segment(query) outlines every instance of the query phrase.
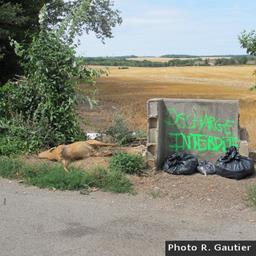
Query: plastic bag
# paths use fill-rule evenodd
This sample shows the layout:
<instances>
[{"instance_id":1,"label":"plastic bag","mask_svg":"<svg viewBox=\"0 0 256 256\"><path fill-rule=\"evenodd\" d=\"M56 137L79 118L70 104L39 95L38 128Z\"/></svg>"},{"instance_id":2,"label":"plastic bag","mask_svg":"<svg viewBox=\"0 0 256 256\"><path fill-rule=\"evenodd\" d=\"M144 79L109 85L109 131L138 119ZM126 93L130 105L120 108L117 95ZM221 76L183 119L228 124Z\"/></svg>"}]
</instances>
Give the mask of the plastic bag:
<instances>
[{"instance_id":1,"label":"plastic bag","mask_svg":"<svg viewBox=\"0 0 256 256\"><path fill-rule=\"evenodd\" d=\"M197 168L198 172L199 172L205 175L205 176L208 175L214 174L216 173L216 169L214 164L210 162L205 160L206 161L200 161L198 166Z\"/></svg>"},{"instance_id":2,"label":"plastic bag","mask_svg":"<svg viewBox=\"0 0 256 256\"><path fill-rule=\"evenodd\" d=\"M225 155L220 157L217 161L215 167L216 165L216 173L221 176L238 180L254 174L255 171L254 166L253 160L247 157L243 156L240 155L236 147L232 147L228 149Z\"/></svg>"},{"instance_id":3,"label":"plastic bag","mask_svg":"<svg viewBox=\"0 0 256 256\"><path fill-rule=\"evenodd\" d=\"M176 153L171 155L165 160L164 167L163 166L164 171L165 171L171 174L178 175L187 175L194 174L197 170L198 163L198 159L194 155L185 153Z\"/></svg>"}]
</instances>

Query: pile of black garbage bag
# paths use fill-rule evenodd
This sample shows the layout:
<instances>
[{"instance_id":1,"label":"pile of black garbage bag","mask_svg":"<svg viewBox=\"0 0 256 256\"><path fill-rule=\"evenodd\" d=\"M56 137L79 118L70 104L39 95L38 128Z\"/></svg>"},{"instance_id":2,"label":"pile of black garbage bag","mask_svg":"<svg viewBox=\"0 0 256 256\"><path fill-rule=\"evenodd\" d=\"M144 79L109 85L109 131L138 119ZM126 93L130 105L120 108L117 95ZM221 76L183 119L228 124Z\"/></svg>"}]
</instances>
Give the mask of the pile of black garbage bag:
<instances>
[{"instance_id":1,"label":"pile of black garbage bag","mask_svg":"<svg viewBox=\"0 0 256 256\"><path fill-rule=\"evenodd\" d=\"M219 157L215 164L208 161L198 161L197 157L191 154L185 153L175 153L167 157L167 158L164 164L163 170L168 173L176 175L189 175L194 173L199 172L205 175L216 174L228 178L237 179L237 180L245 178L254 174L255 173L254 164L253 160L247 157L240 155L236 147L233 146L227 149L225 155Z\"/></svg>"}]
</instances>

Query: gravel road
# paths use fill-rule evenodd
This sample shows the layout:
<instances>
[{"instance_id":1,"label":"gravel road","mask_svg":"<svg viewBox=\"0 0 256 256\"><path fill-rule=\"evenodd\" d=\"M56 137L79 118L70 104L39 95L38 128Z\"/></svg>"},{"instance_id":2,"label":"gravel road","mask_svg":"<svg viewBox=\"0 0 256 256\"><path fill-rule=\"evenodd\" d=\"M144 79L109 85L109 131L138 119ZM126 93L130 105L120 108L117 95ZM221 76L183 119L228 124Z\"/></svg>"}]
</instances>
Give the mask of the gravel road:
<instances>
[{"instance_id":1,"label":"gravel road","mask_svg":"<svg viewBox=\"0 0 256 256\"><path fill-rule=\"evenodd\" d=\"M156 256L164 255L164 240L207 239L232 239L240 240L256 238L256 211L242 203L215 208L206 201L192 200L181 203L179 199L164 197L154 198L145 193L140 193L136 196L107 193L98 191L87 196L76 192L66 192L43 190L33 187L28 187L13 181L0 178L0 256L83 256L87 255L108 256L116 255L121 256L129 255L133 256L148 255Z\"/></svg>"}]
</instances>

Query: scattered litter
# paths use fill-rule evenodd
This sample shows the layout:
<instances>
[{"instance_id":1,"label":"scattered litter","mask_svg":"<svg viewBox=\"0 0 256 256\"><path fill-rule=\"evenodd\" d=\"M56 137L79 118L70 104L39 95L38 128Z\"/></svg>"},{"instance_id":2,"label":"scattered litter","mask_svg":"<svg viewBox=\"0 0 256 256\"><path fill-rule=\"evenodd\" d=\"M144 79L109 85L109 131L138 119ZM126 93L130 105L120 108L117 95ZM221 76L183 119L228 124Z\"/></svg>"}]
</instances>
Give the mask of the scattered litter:
<instances>
[{"instance_id":1,"label":"scattered litter","mask_svg":"<svg viewBox=\"0 0 256 256\"><path fill-rule=\"evenodd\" d=\"M93 192L98 191L96 189L98 188L93 187L91 188L87 185L86 184L84 188L80 190L80 194L84 195L88 195L91 193L89 192Z\"/></svg>"},{"instance_id":2,"label":"scattered litter","mask_svg":"<svg viewBox=\"0 0 256 256\"><path fill-rule=\"evenodd\" d=\"M102 134L101 133L89 132L87 134L86 132L87 139L95 140L96 139L102 136Z\"/></svg>"},{"instance_id":3,"label":"scattered litter","mask_svg":"<svg viewBox=\"0 0 256 256\"><path fill-rule=\"evenodd\" d=\"M90 192L94 192L99 191L99 188L95 187L93 187L89 189Z\"/></svg>"},{"instance_id":4,"label":"scattered litter","mask_svg":"<svg viewBox=\"0 0 256 256\"><path fill-rule=\"evenodd\" d=\"M200 161L198 166L197 168L198 172L199 172L205 175L205 176L208 175L214 174L216 173L216 169L214 164L210 162L205 160L206 161Z\"/></svg>"},{"instance_id":5,"label":"scattered litter","mask_svg":"<svg viewBox=\"0 0 256 256\"><path fill-rule=\"evenodd\" d=\"M80 189L80 194L85 195L89 195L90 193L88 189L82 189L81 191Z\"/></svg>"}]
</instances>

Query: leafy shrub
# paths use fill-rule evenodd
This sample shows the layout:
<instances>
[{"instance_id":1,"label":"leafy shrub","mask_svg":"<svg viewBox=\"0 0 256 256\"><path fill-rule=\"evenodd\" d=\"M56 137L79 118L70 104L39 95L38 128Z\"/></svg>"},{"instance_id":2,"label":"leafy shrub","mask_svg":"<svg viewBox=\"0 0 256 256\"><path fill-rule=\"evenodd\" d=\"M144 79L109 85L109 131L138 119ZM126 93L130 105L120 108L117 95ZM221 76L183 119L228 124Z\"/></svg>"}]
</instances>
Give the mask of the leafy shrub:
<instances>
[{"instance_id":1,"label":"leafy shrub","mask_svg":"<svg viewBox=\"0 0 256 256\"><path fill-rule=\"evenodd\" d=\"M114 117L112 126L106 131L106 134L111 136L113 137L115 142L119 143L121 145L125 145L133 141L134 139L134 137L131 131L130 131L126 122L121 114L116 114Z\"/></svg>"},{"instance_id":2,"label":"leafy shrub","mask_svg":"<svg viewBox=\"0 0 256 256\"><path fill-rule=\"evenodd\" d=\"M16 46L17 54L23 58L22 65L26 76L16 82L9 82L0 89L0 112L1 116L0 121L0 129L8 128L4 130L6 136L12 138L16 138L20 141L25 141L23 147L30 151L37 149L44 146L52 146L63 143L67 143L84 138L78 123L75 112L74 107L76 97L75 96L76 77L85 75L89 81L89 75L94 76L94 73L86 72L79 64L75 55L75 50L69 44L62 40L53 32L42 31L35 36L29 48L25 51L20 45Z\"/></svg>"},{"instance_id":3,"label":"leafy shrub","mask_svg":"<svg viewBox=\"0 0 256 256\"><path fill-rule=\"evenodd\" d=\"M6 137L4 136L0 136L0 155L2 155L9 156L23 153L25 151L24 147L24 141L16 140L13 138Z\"/></svg>"},{"instance_id":4,"label":"leafy shrub","mask_svg":"<svg viewBox=\"0 0 256 256\"><path fill-rule=\"evenodd\" d=\"M115 154L110 160L110 169L115 171L119 171L123 173L132 174L140 174L143 170L145 167L145 163L143 158L139 155L134 155L126 153L117 153L119 154Z\"/></svg>"},{"instance_id":5,"label":"leafy shrub","mask_svg":"<svg viewBox=\"0 0 256 256\"><path fill-rule=\"evenodd\" d=\"M45 5L41 10L38 21L36 19L37 27L40 28L39 32L29 36L31 43L23 46L11 39L11 46L14 47L16 55L19 57L24 76L18 80L6 83L4 86L0 85L0 131L4 129L3 136L7 137L6 145L0 149L0 153L9 155L14 141L24 142L20 147L26 151L34 151L41 147L48 146L54 146L58 144L67 143L85 138L79 126L74 106L79 97L76 96L76 88L79 81L83 80L89 85L93 84L97 76L101 73L84 65L83 60L75 56L75 52L77 37L81 35L84 29L87 33L91 31L95 32L98 38L104 39L112 36L111 29L122 21L118 10L112 10L113 4L108 1L56 1L59 3ZM86 93L87 98L91 106L95 103L90 97L91 95ZM2 122L7 129L2 128Z\"/></svg>"},{"instance_id":6,"label":"leafy shrub","mask_svg":"<svg viewBox=\"0 0 256 256\"><path fill-rule=\"evenodd\" d=\"M12 155L19 154L36 149L42 145L44 141L41 135L40 130L44 130L44 127L39 127L34 123L28 120L24 120L21 115L14 115L16 116L9 120L5 118L0 119L0 129L1 133L0 140L0 155L8 155L6 156Z\"/></svg>"},{"instance_id":7,"label":"leafy shrub","mask_svg":"<svg viewBox=\"0 0 256 256\"><path fill-rule=\"evenodd\" d=\"M130 193L134 190L132 184L128 178L122 173L115 171L108 171L100 167L95 169L89 173L83 171L76 168L72 168L69 172L65 172L62 166L57 164L50 165L46 164L37 164L31 165L23 163L21 160L13 158L5 157L0 157L0 176L7 178L16 179L23 179L25 183L37 186L41 188L53 188L61 190L77 190L86 189L90 187L95 187L103 189L105 191L120 193Z\"/></svg>"}]
</instances>

